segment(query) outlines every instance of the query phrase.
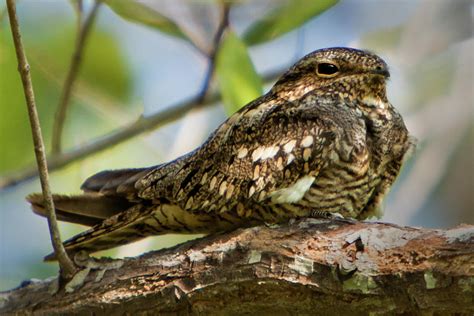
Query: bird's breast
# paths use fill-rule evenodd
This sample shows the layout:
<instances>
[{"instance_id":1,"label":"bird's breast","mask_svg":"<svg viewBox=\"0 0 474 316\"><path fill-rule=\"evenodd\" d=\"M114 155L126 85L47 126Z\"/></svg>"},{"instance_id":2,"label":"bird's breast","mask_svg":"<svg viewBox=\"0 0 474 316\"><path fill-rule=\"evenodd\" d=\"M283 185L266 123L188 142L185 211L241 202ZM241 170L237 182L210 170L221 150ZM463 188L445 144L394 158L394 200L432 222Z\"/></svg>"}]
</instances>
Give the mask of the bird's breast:
<instances>
[{"instance_id":1,"label":"bird's breast","mask_svg":"<svg viewBox=\"0 0 474 316\"><path fill-rule=\"evenodd\" d=\"M377 166L373 163L371 154L366 146L351 146L346 145L346 149L342 143L340 150L334 153L329 166L321 171L301 201L300 204L313 209L328 212L336 212L346 217L357 217L368 202L375 189L380 182L380 173Z\"/></svg>"}]
</instances>

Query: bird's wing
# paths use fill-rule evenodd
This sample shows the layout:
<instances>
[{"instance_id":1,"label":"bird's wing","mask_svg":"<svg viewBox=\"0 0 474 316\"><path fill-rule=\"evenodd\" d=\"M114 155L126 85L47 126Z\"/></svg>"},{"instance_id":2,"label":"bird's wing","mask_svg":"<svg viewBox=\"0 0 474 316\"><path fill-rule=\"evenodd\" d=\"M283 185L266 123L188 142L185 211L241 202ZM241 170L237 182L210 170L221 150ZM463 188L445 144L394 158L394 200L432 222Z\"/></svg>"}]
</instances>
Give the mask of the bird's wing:
<instances>
[{"instance_id":1,"label":"bird's wing","mask_svg":"<svg viewBox=\"0 0 474 316\"><path fill-rule=\"evenodd\" d=\"M155 166L148 168L126 169L112 170L108 170L97 173L85 180L81 187L82 190L86 193L96 193L107 196L111 196L118 195L126 197L132 200L136 197L135 182L149 172L161 166Z\"/></svg>"},{"instance_id":2,"label":"bird's wing","mask_svg":"<svg viewBox=\"0 0 474 316\"><path fill-rule=\"evenodd\" d=\"M179 166L166 173L159 169L144 176L136 184L140 197L146 199L163 199L179 205L184 209L192 211L217 211L221 212L233 207L239 207L241 203L258 202L271 198L273 203L286 203L299 197L280 191L298 184L308 189L320 170L328 164L337 139L342 131L335 122L331 121L320 106L322 102L313 97L307 97L297 103L271 100L271 104L266 103L246 108L232 117L198 150L181 162Z\"/></svg>"},{"instance_id":3,"label":"bird's wing","mask_svg":"<svg viewBox=\"0 0 474 316\"><path fill-rule=\"evenodd\" d=\"M80 188L86 193L100 194L104 196L125 198L130 201L133 202L139 201L138 192L136 185L137 181L138 181L149 174L155 174L159 173L164 174L168 174L180 166L183 162L191 153L189 153L170 162L150 167L142 168L135 168L112 170L106 170L93 175L84 181Z\"/></svg>"}]
</instances>

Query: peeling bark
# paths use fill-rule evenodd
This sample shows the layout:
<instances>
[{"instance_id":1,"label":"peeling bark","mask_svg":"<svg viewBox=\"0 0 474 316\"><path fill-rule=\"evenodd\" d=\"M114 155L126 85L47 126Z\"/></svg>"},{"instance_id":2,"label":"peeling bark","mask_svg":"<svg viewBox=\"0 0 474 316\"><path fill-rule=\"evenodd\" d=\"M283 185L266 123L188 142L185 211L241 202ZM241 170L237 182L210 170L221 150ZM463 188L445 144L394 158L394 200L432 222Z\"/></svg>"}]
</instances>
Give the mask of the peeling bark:
<instances>
[{"instance_id":1,"label":"peeling bark","mask_svg":"<svg viewBox=\"0 0 474 316\"><path fill-rule=\"evenodd\" d=\"M305 218L292 224L273 228L261 226L203 238L168 249L148 253L136 258L113 261L113 268L108 259L100 260L102 266L110 266L107 270L91 269L83 285L70 294L64 290L52 295L57 281L51 280L30 283L0 295L0 314L85 314L182 315L239 315L243 314L310 315L422 314L461 314L472 315L474 311L474 226L465 224L449 230L437 230L398 226L385 223L326 221Z\"/></svg>"}]
</instances>

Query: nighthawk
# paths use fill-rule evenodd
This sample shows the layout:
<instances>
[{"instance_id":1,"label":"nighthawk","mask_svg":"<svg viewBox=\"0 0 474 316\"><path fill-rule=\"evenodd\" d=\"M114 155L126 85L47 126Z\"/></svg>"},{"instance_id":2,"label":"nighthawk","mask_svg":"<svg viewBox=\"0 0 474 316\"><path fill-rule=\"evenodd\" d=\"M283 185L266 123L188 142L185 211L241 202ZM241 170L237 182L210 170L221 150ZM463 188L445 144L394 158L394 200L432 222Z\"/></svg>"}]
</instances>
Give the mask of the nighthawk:
<instances>
[{"instance_id":1,"label":"nighthawk","mask_svg":"<svg viewBox=\"0 0 474 316\"><path fill-rule=\"evenodd\" d=\"M390 74L386 63L373 53L349 48L328 48L315 51L304 57L283 74L268 93L251 102L229 118L213 132L204 144L193 151L170 162L146 168L103 171L88 178L82 186L83 195L54 195L59 220L93 226L64 243L66 250L72 254L82 250L89 253L129 243L148 236L170 233L210 233L266 223L282 223L290 219L339 213L344 217L362 219L378 214L382 200L397 176L406 155L414 145L401 116L386 98L386 82ZM36 213L45 216L42 198L38 193L27 197ZM54 260L54 254L45 259Z\"/></svg>"}]
</instances>

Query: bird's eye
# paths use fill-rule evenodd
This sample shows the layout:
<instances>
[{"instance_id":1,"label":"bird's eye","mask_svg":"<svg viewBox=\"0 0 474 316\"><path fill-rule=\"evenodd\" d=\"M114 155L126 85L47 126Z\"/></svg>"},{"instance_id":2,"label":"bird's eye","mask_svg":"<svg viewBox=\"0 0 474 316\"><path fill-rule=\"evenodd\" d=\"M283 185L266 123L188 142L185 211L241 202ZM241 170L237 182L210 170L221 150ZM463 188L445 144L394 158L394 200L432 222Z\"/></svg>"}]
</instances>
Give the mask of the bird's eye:
<instances>
[{"instance_id":1,"label":"bird's eye","mask_svg":"<svg viewBox=\"0 0 474 316\"><path fill-rule=\"evenodd\" d=\"M319 63L317 66L317 74L323 77L330 77L335 75L339 72L339 68L335 65L331 63Z\"/></svg>"}]
</instances>

